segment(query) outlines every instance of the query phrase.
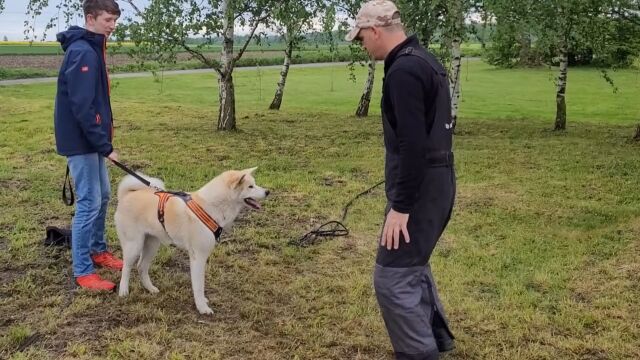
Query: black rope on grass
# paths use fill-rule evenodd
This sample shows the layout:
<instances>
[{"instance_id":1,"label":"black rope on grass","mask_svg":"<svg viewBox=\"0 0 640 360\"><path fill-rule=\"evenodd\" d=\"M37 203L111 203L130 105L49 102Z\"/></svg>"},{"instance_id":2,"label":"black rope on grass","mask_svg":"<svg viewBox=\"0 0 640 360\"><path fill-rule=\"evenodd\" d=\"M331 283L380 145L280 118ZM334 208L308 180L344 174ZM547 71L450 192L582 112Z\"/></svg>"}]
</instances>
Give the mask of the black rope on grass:
<instances>
[{"instance_id":1,"label":"black rope on grass","mask_svg":"<svg viewBox=\"0 0 640 360\"><path fill-rule=\"evenodd\" d=\"M288 245L302 247L306 247L320 243L324 239L347 236L349 232L348 228L343 223L346 219L348 211L353 202L362 196L368 194L385 182L381 181L375 185L360 193L350 200L345 206L340 221L330 221L323 224L316 229L307 233L298 239L294 239L288 242Z\"/></svg>"}]
</instances>

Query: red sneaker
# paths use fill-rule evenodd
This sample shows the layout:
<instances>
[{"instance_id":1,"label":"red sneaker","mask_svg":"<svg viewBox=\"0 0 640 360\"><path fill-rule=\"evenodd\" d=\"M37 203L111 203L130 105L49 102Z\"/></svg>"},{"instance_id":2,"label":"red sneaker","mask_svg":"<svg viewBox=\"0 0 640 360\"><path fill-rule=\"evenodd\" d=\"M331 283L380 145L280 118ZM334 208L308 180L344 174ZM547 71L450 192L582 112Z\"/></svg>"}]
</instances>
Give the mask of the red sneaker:
<instances>
[{"instance_id":1,"label":"red sneaker","mask_svg":"<svg viewBox=\"0 0 640 360\"><path fill-rule=\"evenodd\" d=\"M76 277L76 281L79 286L84 289L92 291L113 291L116 285L112 282L107 280L102 279L100 276L94 273L92 274Z\"/></svg>"},{"instance_id":2,"label":"red sneaker","mask_svg":"<svg viewBox=\"0 0 640 360\"><path fill-rule=\"evenodd\" d=\"M98 254L90 255L95 265L115 270L121 270L123 266L123 262L111 253L107 251Z\"/></svg>"}]
</instances>

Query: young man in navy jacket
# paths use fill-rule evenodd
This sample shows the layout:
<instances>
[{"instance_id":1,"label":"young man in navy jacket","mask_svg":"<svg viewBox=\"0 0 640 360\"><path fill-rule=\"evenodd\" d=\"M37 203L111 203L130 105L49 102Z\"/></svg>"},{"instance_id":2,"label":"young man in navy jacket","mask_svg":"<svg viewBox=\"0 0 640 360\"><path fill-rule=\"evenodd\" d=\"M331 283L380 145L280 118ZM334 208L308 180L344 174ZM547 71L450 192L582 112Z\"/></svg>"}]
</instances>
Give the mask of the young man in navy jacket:
<instances>
[{"instance_id":1,"label":"young man in navy jacket","mask_svg":"<svg viewBox=\"0 0 640 360\"><path fill-rule=\"evenodd\" d=\"M74 182L77 198L76 209L72 225L72 251L73 273L77 284L82 288L99 291L110 291L115 288L115 284L96 275L94 265L117 270L122 269L122 262L107 250L105 231L105 221L110 194L110 184L105 159L118 160L118 155L112 146L113 132L113 123L110 99L110 85L105 62L106 52L106 40L115 29L116 21L121 13L118 4L113 0L83 0L83 8L85 19L85 29L74 25L66 31L57 34L57 39L61 44L65 54L58 78L54 117L56 147L59 154L67 157L68 165Z\"/></svg>"}]
</instances>

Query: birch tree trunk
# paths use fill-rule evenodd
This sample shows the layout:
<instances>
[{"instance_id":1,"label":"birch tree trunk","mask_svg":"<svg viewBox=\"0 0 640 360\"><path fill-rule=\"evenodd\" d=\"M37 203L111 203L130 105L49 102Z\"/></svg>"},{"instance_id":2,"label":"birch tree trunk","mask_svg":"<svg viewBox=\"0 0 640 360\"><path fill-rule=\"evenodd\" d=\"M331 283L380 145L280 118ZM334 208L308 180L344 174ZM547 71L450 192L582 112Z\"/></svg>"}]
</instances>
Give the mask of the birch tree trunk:
<instances>
[{"instance_id":1,"label":"birch tree trunk","mask_svg":"<svg viewBox=\"0 0 640 360\"><path fill-rule=\"evenodd\" d=\"M234 0L226 0L222 2L222 11L224 15L223 22L223 45L221 57L221 70L219 76L219 101L220 103L217 130L236 130L235 105L235 97L232 74L233 70L234 21L235 23L233 7L231 3Z\"/></svg>"},{"instance_id":2,"label":"birch tree trunk","mask_svg":"<svg viewBox=\"0 0 640 360\"><path fill-rule=\"evenodd\" d=\"M293 43L290 39L285 50L285 56L283 65L280 74L280 79L277 85L277 88L272 102L269 107L270 110L279 110L283 99L283 95L286 82L290 66L293 49Z\"/></svg>"},{"instance_id":3,"label":"birch tree trunk","mask_svg":"<svg viewBox=\"0 0 640 360\"><path fill-rule=\"evenodd\" d=\"M220 100L219 115L218 130L236 130L235 103L235 93L232 75L230 74L219 81L219 102Z\"/></svg>"},{"instance_id":4,"label":"birch tree trunk","mask_svg":"<svg viewBox=\"0 0 640 360\"><path fill-rule=\"evenodd\" d=\"M356 117L364 117L368 116L369 107L370 105L375 76L376 62L374 58L370 57L368 64L368 76L365 85L364 91L361 97L356 113Z\"/></svg>"},{"instance_id":5,"label":"birch tree trunk","mask_svg":"<svg viewBox=\"0 0 640 360\"><path fill-rule=\"evenodd\" d=\"M451 103L452 125L454 129L456 127L459 105L461 83L460 79L461 65L461 37L455 37L452 42L452 50L451 75L450 87Z\"/></svg>"},{"instance_id":6,"label":"birch tree trunk","mask_svg":"<svg viewBox=\"0 0 640 360\"><path fill-rule=\"evenodd\" d=\"M567 42L564 42L561 47L560 64L559 74L557 80L557 90L556 99L557 107L555 123L555 130L565 130L567 118L566 113L566 90L567 84L568 62L568 47Z\"/></svg>"}]
</instances>

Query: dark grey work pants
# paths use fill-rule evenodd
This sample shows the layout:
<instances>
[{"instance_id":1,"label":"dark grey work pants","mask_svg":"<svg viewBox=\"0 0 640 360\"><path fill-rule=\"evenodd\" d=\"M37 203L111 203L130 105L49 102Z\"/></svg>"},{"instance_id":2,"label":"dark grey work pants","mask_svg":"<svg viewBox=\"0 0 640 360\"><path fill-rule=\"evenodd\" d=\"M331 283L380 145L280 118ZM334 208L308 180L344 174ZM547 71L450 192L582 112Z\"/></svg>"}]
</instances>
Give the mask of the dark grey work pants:
<instances>
[{"instance_id":1,"label":"dark grey work pants","mask_svg":"<svg viewBox=\"0 0 640 360\"><path fill-rule=\"evenodd\" d=\"M441 167L427 170L427 174L418 194L419 199L409 217L408 229L411 240L407 245L402 238L398 250L389 250L379 246L374 273L374 285L379 306L395 353L398 360L431 360L439 358L439 347L444 343L453 341L454 337L448 327L445 314L428 261L435 246L450 218L455 196L455 174L452 167ZM390 210L388 205L385 214Z\"/></svg>"}]
</instances>

